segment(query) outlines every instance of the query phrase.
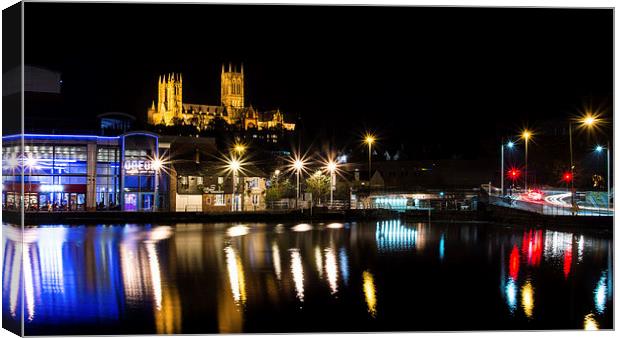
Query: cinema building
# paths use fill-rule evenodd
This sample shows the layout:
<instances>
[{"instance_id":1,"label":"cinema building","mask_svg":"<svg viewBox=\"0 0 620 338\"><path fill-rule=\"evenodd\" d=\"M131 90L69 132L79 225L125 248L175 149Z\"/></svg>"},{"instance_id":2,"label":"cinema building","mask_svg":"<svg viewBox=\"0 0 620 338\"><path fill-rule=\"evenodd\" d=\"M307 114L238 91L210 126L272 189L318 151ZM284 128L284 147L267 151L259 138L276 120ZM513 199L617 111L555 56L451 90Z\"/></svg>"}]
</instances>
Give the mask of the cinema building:
<instances>
[{"instance_id":1,"label":"cinema building","mask_svg":"<svg viewBox=\"0 0 620 338\"><path fill-rule=\"evenodd\" d=\"M5 210L18 209L20 198L23 192L24 209L28 211L83 211L106 210L141 211L168 210L168 179L160 161L159 136L148 132L129 132L116 136L25 134L4 136L2 150L2 205Z\"/></svg>"}]
</instances>

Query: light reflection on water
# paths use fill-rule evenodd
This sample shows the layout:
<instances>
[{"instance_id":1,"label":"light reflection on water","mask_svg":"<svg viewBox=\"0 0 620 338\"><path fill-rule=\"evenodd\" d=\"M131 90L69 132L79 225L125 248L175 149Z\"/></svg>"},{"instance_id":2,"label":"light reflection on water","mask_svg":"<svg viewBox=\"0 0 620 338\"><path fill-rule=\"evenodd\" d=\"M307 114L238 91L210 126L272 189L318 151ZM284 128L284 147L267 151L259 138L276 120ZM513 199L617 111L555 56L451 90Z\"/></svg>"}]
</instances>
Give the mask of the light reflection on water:
<instances>
[{"instance_id":1,"label":"light reflection on water","mask_svg":"<svg viewBox=\"0 0 620 338\"><path fill-rule=\"evenodd\" d=\"M376 317L377 311L376 307L377 302L376 295L376 288L373 275L368 271L363 271L363 289L366 303L368 308L368 312L372 317Z\"/></svg>"},{"instance_id":2,"label":"light reflection on water","mask_svg":"<svg viewBox=\"0 0 620 338\"><path fill-rule=\"evenodd\" d=\"M486 329L487 322L476 320L486 316L505 329L547 328L543 311L557 315L568 329L610 328L612 321L611 241L603 237L537 229L518 230L488 227L483 231L475 225L408 223L396 219L374 223L286 224L179 224L175 226L134 225L110 226L51 226L25 229L23 246L21 230L4 224L3 304L5 320L21 317L20 282L23 288L26 334L42 334L53 328L54 333L84 333L97 326L102 334L134 333L284 332L288 331L363 330ZM577 319L566 311L571 307L580 314ZM489 283L499 284L500 293L488 287ZM435 318L433 311L445 312L445 317ZM406 318L413 315L421 319L413 323ZM571 304L575 298L588 301ZM475 312L460 303L475 307ZM302 326L310 321L319 324Z\"/></svg>"},{"instance_id":3,"label":"light reflection on water","mask_svg":"<svg viewBox=\"0 0 620 338\"><path fill-rule=\"evenodd\" d=\"M291 269L296 292L298 298L302 303L304 300L304 278L303 265L302 263L299 249L290 249L291 259Z\"/></svg>"}]
</instances>

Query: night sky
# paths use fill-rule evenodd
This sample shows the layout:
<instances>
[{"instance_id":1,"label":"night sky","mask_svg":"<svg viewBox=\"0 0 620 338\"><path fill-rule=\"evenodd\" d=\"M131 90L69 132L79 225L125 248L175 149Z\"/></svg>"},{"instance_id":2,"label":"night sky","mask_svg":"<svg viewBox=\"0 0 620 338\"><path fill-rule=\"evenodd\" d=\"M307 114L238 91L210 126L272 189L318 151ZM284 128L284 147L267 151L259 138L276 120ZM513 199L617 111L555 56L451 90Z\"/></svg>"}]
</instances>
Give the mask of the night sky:
<instances>
[{"instance_id":1,"label":"night sky","mask_svg":"<svg viewBox=\"0 0 620 338\"><path fill-rule=\"evenodd\" d=\"M589 101L609 108L607 117L611 117L613 78L613 10L571 9L508 9L389 7L170 5L138 4L58 4L26 3L25 8L25 60L27 64L42 66L62 72L64 98L68 111L86 119L106 111L123 111L143 119L157 92L157 75L168 72L183 72L185 103L219 104L221 62L244 62L246 77L246 102L261 110L277 108L302 117L302 132L308 143L331 138L340 146L353 145L366 127L377 131L387 149L403 145L410 153L420 153L421 149L432 149L432 153L419 156L487 156L485 146L507 133L515 133L525 124L533 126L550 119L566 119Z\"/></svg>"}]
</instances>

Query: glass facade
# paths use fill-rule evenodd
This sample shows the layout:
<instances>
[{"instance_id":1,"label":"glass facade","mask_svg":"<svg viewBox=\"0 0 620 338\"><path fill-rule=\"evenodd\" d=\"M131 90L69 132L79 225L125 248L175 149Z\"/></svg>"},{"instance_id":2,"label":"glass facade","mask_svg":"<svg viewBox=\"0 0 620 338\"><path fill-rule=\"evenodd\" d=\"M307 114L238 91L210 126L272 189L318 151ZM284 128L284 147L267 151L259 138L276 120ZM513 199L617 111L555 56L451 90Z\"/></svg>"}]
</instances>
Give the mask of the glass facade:
<instances>
[{"instance_id":1,"label":"glass facade","mask_svg":"<svg viewBox=\"0 0 620 338\"><path fill-rule=\"evenodd\" d=\"M40 210L52 208L56 210L84 210L85 206L87 175L87 157L86 146L76 145L65 145L31 144L25 143L23 154L19 155L18 146L9 146L3 149L3 160L6 155L9 162L16 158L19 166L16 172L3 172L3 197L6 196L7 207L12 207L16 199L16 192L20 191L21 180L20 176L23 170L24 192L24 204L25 210Z\"/></svg>"},{"instance_id":2,"label":"glass facade","mask_svg":"<svg viewBox=\"0 0 620 338\"><path fill-rule=\"evenodd\" d=\"M165 182L157 182L160 173L152 164L158 153L156 135L141 133L113 137L62 135L36 135L26 134L23 139L23 151L21 151L22 137L18 135L3 137L2 156L2 207L6 210L17 210L23 196L24 210L29 211L137 210L156 210L157 204L163 205L163 201L156 203L158 184L166 186Z\"/></svg>"},{"instance_id":3,"label":"glass facade","mask_svg":"<svg viewBox=\"0 0 620 338\"><path fill-rule=\"evenodd\" d=\"M97 174L96 183L96 187L97 191L96 196L97 210L114 210L120 207L120 152L118 147L102 147L97 149L97 166L96 170Z\"/></svg>"},{"instance_id":4,"label":"glass facade","mask_svg":"<svg viewBox=\"0 0 620 338\"><path fill-rule=\"evenodd\" d=\"M158 200L159 168L156 168L155 164L158 159L158 140L156 136L144 133L138 133L125 136L122 140L122 167L123 173L122 178L123 202L123 210L128 211L152 211L158 209Z\"/></svg>"}]
</instances>

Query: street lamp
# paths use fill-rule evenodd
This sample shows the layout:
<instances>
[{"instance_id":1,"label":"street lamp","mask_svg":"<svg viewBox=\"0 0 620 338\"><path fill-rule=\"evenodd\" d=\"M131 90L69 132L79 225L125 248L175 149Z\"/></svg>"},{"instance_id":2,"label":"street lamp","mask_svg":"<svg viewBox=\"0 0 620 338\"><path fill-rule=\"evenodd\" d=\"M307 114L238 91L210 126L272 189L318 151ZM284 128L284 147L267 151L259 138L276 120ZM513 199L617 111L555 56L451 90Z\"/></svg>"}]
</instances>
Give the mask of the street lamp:
<instances>
[{"instance_id":1,"label":"street lamp","mask_svg":"<svg viewBox=\"0 0 620 338\"><path fill-rule=\"evenodd\" d=\"M525 141L525 159L524 176L525 182L524 187L525 185L525 190L527 193L528 186L527 188L528 172L528 142L529 140L532 136L532 132L527 129L524 129L521 134L521 138Z\"/></svg>"},{"instance_id":2,"label":"street lamp","mask_svg":"<svg viewBox=\"0 0 620 338\"><path fill-rule=\"evenodd\" d=\"M600 121L599 115L587 113L585 115L575 120L569 120L569 134L570 166L571 176L574 176L573 148L572 145L572 125L577 121L580 125L582 127L590 129L595 128ZM574 205L574 184L572 179L571 182L571 205Z\"/></svg>"},{"instance_id":3,"label":"street lamp","mask_svg":"<svg viewBox=\"0 0 620 338\"><path fill-rule=\"evenodd\" d=\"M238 142L233 145L233 149L237 154L238 156L242 156L245 152L247 148L247 147L245 144Z\"/></svg>"},{"instance_id":4,"label":"street lamp","mask_svg":"<svg viewBox=\"0 0 620 338\"><path fill-rule=\"evenodd\" d=\"M155 172L155 209L156 211L160 207L159 202L159 176L160 172L163 166L163 162L160 158L156 158L152 160L151 165L152 168Z\"/></svg>"},{"instance_id":5,"label":"street lamp","mask_svg":"<svg viewBox=\"0 0 620 338\"><path fill-rule=\"evenodd\" d=\"M611 209L610 204L610 161L609 142L606 147L599 145L596 148L596 152L600 153L604 150L606 150L607 160L606 166L607 168L607 179L606 177L607 185L607 207L608 211Z\"/></svg>"},{"instance_id":6,"label":"street lamp","mask_svg":"<svg viewBox=\"0 0 620 338\"><path fill-rule=\"evenodd\" d=\"M233 206L233 211L239 211L237 210L236 191L236 177L240 168L240 164L238 160L234 158L232 158L229 164L231 172L232 170L233 176L233 203L232 208Z\"/></svg>"},{"instance_id":7,"label":"street lamp","mask_svg":"<svg viewBox=\"0 0 620 338\"><path fill-rule=\"evenodd\" d=\"M295 171L296 175L296 206L295 204L296 210L298 207L298 203L300 192L300 176L301 172L305 167L305 163L303 159L299 158L295 158L292 163L292 169Z\"/></svg>"},{"instance_id":8,"label":"street lamp","mask_svg":"<svg viewBox=\"0 0 620 338\"><path fill-rule=\"evenodd\" d=\"M233 155L229 157L224 157L225 164L224 169L227 173L232 173L232 183L233 187L232 198L232 203L231 207L233 211L237 211L238 207L236 204L236 185L237 177L239 173L243 173L244 169L243 167L246 163L241 157L237 157Z\"/></svg>"},{"instance_id":9,"label":"street lamp","mask_svg":"<svg viewBox=\"0 0 620 338\"><path fill-rule=\"evenodd\" d=\"M369 175L368 178L369 186L370 188L371 170L371 162L372 146L376 139L375 135L369 132L367 132L364 136L364 141L368 146L368 164L369 162L368 171Z\"/></svg>"},{"instance_id":10,"label":"street lamp","mask_svg":"<svg viewBox=\"0 0 620 338\"><path fill-rule=\"evenodd\" d=\"M335 188L335 173L337 169L337 163L332 160L329 160L326 165L326 169L330 174L331 181L330 179L330 208L333 207L333 192Z\"/></svg>"},{"instance_id":11,"label":"street lamp","mask_svg":"<svg viewBox=\"0 0 620 338\"><path fill-rule=\"evenodd\" d=\"M501 179L501 195L504 195L504 148L507 147L511 150L514 146L514 144L512 141L508 141L505 145L503 141L501 147L501 169L500 173Z\"/></svg>"}]
</instances>

